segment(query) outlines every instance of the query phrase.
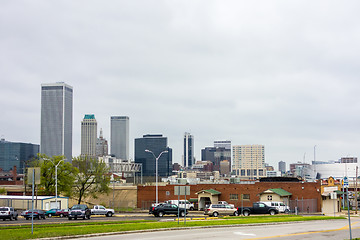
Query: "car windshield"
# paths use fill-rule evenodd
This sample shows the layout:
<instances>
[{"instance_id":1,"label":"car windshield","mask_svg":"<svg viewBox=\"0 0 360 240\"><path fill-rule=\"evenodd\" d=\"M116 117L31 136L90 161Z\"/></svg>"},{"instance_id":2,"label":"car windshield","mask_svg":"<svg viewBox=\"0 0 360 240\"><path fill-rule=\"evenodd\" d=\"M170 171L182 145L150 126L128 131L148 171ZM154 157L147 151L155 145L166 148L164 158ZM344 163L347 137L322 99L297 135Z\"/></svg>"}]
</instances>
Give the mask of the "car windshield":
<instances>
[{"instance_id":1,"label":"car windshield","mask_svg":"<svg viewBox=\"0 0 360 240\"><path fill-rule=\"evenodd\" d=\"M0 211L8 211L8 208L0 208Z\"/></svg>"},{"instance_id":2,"label":"car windshield","mask_svg":"<svg viewBox=\"0 0 360 240\"><path fill-rule=\"evenodd\" d=\"M84 207L86 206L80 205L76 205L72 207L72 210L81 209L81 210L86 208Z\"/></svg>"}]
</instances>

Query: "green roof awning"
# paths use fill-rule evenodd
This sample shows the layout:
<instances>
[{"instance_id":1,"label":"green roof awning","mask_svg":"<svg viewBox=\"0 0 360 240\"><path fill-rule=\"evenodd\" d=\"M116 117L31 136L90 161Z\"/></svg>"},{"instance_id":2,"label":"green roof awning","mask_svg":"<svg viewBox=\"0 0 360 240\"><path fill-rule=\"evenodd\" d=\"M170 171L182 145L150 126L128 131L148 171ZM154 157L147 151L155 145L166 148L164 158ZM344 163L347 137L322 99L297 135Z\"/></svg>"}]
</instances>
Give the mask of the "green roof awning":
<instances>
[{"instance_id":1,"label":"green roof awning","mask_svg":"<svg viewBox=\"0 0 360 240\"><path fill-rule=\"evenodd\" d=\"M336 192L337 195L347 194L344 192L339 190L335 190L337 191L333 191Z\"/></svg>"},{"instance_id":2,"label":"green roof awning","mask_svg":"<svg viewBox=\"0 0 360 240\"><path fill-rule=\"evenodd\" d=\"M293 195L292 194L283 189L279 188L274 188L276 189L269 189L269 190L282 197L289 196Z\"/></svg>"},{"instance_id":3,"label":"green roof awning","mask_svg":"<svg viewBox=\"0 0 360 240\"><path fill-rule=\"evenodd\" d=\"M202 190L196 193L197 194L204 192L210 193L212 195L219 195L222 193L213 189L209 189L207 190Z\"/></svg>"}]
</instances>

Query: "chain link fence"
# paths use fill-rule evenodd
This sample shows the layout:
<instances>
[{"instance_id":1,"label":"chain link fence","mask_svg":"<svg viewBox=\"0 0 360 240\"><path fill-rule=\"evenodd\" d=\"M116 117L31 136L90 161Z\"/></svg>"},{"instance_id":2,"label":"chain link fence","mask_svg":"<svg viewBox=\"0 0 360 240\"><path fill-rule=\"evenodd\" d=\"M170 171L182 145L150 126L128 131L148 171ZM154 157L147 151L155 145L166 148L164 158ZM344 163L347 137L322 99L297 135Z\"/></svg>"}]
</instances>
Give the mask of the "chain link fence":
<instances>
[{"instance_id":1,"label":"chain link fence","mask_svg":"<svg viewBox=\"0 0 360 240\"><path fill-rule=\"evenodd\" d=\"M289 205L291 212L296 213L301 213L299 214L308 213L314 213L318 212L317 207L317 199L294 199L296 200L291 200L289 201Z\"/></svg>"}]
</instances>

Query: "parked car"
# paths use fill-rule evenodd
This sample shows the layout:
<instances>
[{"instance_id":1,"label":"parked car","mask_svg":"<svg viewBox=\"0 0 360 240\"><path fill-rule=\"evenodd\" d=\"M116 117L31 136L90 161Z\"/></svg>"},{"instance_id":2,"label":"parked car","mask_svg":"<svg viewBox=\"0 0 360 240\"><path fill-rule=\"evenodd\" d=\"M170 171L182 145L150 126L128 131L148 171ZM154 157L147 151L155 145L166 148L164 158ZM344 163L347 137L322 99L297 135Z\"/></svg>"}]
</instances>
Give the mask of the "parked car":
<instances>
[{"instance_id":1,"label":"parked car","mask_svg":"<svg viewBox=\"0 0 360 240\"><path fill-rule=\"evenodd\" d=\"M286 205L282 202L262 202L265 204L271 207L274 207L278 209L280 213L289 213L290 211L290 207Z\"/></svg>"},{"instance_id":2,"label":"parked car","mask_svg":"<svg viewBox=\"0 0 360 240\"><path fill-rule=\"evenodd\" d=\"M58 216L62 218L63 217L68 217L69 213L69 209L62 209L57 212Z\"/></svg>"},{"instance_id":3,"label":"parked car","mask_svg":"<svg viewBox=\"0 0 360 240\"><path fill-rule=\"evenodd\" d=\"M45 211L37 209L34 209L33 211L30 209L31 210L27 210L24 215L24 218L27 220L31 219L33 217L34 219L38 219L38 220L42 219L46 219Z\"/></svg>"},{"instance_id":4,"label":"parked car","mask_svg":"<svg viewBox=\"0 0 360 240\"><path fill-rule=\"evenodd\" d=\"M234 208L234 206L227 204L210 204L206 209L205 207L204 215L207 215L216 217L220 215L231 215L238 216L238 212L236 208Z\"/></svg>"},{"instance_id":5,"label":"parked car","mask_svg":"<svg viewBox=\"0 0 360 240\"><path fill-rule=\"evenodd\" d=\"M155 207L159 206L163 206L161 205L166 204L162 202L160 203L155 204L157 203L153 203L149 209L149 214L153 214L153 211L152 211Z\"/></svg>"},{"instance_id":6,"label":"parked car","mask_svg":"<svg viewBox=\"0 0 360 240\"><path fill-rule=\"evenodd\" d=\"M169 201L165 201L165 203L172 204L174 204L180 207L181 208L185 208L185 206L187 210L193 211L194 209L194 204L188 201L189 200L184 201L186 200L167 200Z\"/></svg>"},{"instance_id":7,"label":"parked car","mask_svg":"<svg viewBox=\"0 0 360 240\"><path fill-rule=\"evenodd\" d=\"M178 206L174 204L163 204L152 208L151 210L152 214L156 217L162 217L165 215L176 215L176 217L179 213L179 216L183 217L188 213L186 208L178 208Z\"/></svg>"},{"instance_id":8,"label":"parked car","mask_svg":"<svg viewBox=\"0 0 360 240\"><path fill-rule=\"evenodd\" d=\"M68 217L69 220L80 218L86 219L90 219L91 217L91 211L88 207L87 205L83 204L77 204L72 207L69 212Z\"/></svg>"},{"instance_id":9,"label":"parked car","mask_svg":"<svg viewBox=\"0 0 360 240\"><path fill-rule=\"evenodd\" d=\"M47 217L58 216L57 213L60 209L51 209L47 211L46 210L45 214Z\"/></svg>"},{"instance_id":10,"label":"parked car","mask_svg":"<svg viewBox=\"0 0 360 240\"><path fill-rule=\"evenodd\" d=\"M218 201L218 204L224 204L229 205L233 207L235 207L234 204L230 204L225 201Z\"/></svg>"},{"instance_id":11,"label":"parked car","mask_svg":"<svg viewBox=\"0 0 360 240\"><path fill-rule=\"evenodd\" d=\"M253 207L237 207L238 215L243 214L244 216L248 216L251 214L267 214L274 215L279 213L279 211L277 208L273 207L271 207L262 202L255 202L254 204L253 202Z\"/></svg>"},{"instance_id":12,"label":"parked car","mask_svg":"<svg viewBox=\"0 0 360 240\"><path fill-rule=\"evenodd\" d=\"M108 209L103 206L99 205L95 205L91 210L91 214L94 215L104 215L108 217L110 217L115 214L115 213L114 209Z\"/></svg>"},{"instance_id":13,"label":"parked car","mask_svg":"<svg viewBox=\"0 0 360 240\"><path fill-rule=\"evenodd\" d=\"M11 221L14 220L18 220L18 214L16 210L12 207L0 207L0 219L3 219L4 222L7 218L8 219Z\"/></svg>"}]
</instances>

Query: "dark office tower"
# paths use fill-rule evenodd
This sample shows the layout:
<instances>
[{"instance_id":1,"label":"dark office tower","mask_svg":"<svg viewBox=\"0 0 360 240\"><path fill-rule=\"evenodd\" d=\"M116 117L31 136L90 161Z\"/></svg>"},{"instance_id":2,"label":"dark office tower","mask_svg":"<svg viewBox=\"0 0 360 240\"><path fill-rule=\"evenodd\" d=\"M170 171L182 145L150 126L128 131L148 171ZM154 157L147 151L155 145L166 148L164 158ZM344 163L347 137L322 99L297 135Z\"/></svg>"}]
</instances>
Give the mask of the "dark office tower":
<instances>
[{"instance_id":1,"label":"dark office tower","mask_svg":"<svg viewBox=\"0 0 360 240\"><path fill-rule=\"evenodd\" d=\"M148 134L142 136L144 137L135 139L135 163L141 163L143 167L143 176L155 176L156 168L156 162L155 158L163 151L168 151L168 153L163 153L158 161L158 176L162 177L166 177L171 175L172 171L172 149L167 146L167 138L162 136L161 134L156 135L152 135ZM144 151L149 150L154 153L155 157L151 153Z\"/></svg>"},{"instance_id":2,"label":"dark office tower","mask_svg":"<svg viewBox=\"0 0 360 240\"><path fill-rule=\"evenodd\" d=\"M125 160L129 160L129 117L125 116L111 116L111 128L110 145L111 155L113 155L117 158Z\"/></svg>"},{"instance_id":3,"label":"dark office tower","mask_svg":"<svg viewBox=\"0 0 360 240\"><path fill-rule=\"evenodd\" d=\"M39 152L39 145L35 144L28 143L14 142L5 141L5 139L0 139L0 168L6 171L12 170L15 165L17 169L17 173L22 174L26 165L29 164L28 160L32 160L35 156L36 157Z\"/></svg>"},{"instance_id":4,"label":"dark office tower","mask_svg":"<svg viewBox=\"0 0 360 240\"><path fill-rule=\"evenodd\" d=\"M49 84L41 84L41 131L40 152L45 154L51 157L55 155L64 155L70 163L72 160L72 143L73 101L73 88L62 82Z\"/></svg>"},{"instance_id":5,"label":"dark office tower","mask_svg":"<svg viewBox=\"0 0 360 240\"><path fill-rule=\"evenodd\" d=\"M279 171L283 174L286 172L286 163L284 161L280 161L278 164Z\"/></svg>"},{"instance_id":6,"label":"dark office tower","mask_svg":"<svg viewBox=\"0 0 360 240\"><path fill-rule=\"evenodd\" d=\"M224 147L205 147L207 148L201 150L201 157L202 161L210 161L213 163L213 167L215 171L220 171L220 162L224 160L225 160L229 161L229 165L230 165L231 161L231 150ZM229 171L230 171L230 167L229 166Z\"/></svg>"},{"instance_id":7,"label":"dark office tower","mask_svg":"<svg viewBox=\"0 0 360 240\"><path fill-rule=\"evenodd\" d=\"M186 168L191 168L195 161L194 154L194 138L191 134L186 132L184 135L184 149L183 162L183 166Z\"/></svg>"}]
</instances>

